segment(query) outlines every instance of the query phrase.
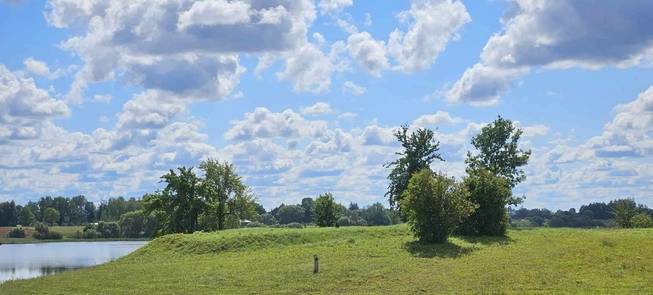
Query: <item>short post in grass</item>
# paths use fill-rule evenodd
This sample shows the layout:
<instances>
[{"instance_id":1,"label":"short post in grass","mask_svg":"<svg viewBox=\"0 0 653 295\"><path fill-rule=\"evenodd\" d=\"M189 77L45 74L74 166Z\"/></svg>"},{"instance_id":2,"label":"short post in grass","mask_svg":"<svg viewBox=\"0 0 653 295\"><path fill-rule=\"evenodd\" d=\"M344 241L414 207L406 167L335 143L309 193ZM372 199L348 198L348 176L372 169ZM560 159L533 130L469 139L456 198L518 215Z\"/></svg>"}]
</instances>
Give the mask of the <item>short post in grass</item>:
<instances>
[{"instance_id":1,"label":"short post in grass","mask_svg":"<svg viewBox=\"0 0 653 295\"><path fill-rule=\"evenodd\" d=\"M319 271L319 259L317 255L314 255L313 260L314 264L312 265L314 266L313 271L314 273L318 273Z\"/></svg>"}]
</instances>

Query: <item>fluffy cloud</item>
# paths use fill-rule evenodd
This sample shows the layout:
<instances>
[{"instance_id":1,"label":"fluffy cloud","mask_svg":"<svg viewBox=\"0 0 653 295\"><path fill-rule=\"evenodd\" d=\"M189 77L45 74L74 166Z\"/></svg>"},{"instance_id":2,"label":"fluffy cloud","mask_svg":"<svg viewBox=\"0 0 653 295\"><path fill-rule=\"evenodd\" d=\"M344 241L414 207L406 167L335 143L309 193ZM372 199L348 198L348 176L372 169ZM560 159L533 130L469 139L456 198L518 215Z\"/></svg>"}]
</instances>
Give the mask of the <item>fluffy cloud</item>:
<instances>
[{"instance_id":1,"label":"fluffy cloud","mask_svg":"<svg viewBox=\"0 0 653 295\"><path fill-rule=\"evenodd\" d=\"M307 121L299 114L289 109L279 113L272 112L266 108L262 107L258 107L253 112L245 114L244 119L232 122L232 126L225 134L225 138L229 140L249 140L257 138L266 138L283 137L287 138L300 137L318 137L324 134L326 127L326 121Z\"/></svg>"},{"instance_id":2,"label":"fluffy cloud","mask_svg":"<svg viewBox=\"0 0 653 295\"><path fill-rule=\"evenodd\" d=\"M589 146L596 150L597 156L604 157L632 157L653 156L653 87L650 87L639 95L634 101L615 107L615 115L612 121L605 125L603 134L593 138L588 142Z\"/></svg>"},{"instance_id":3,"label":"fluffy cloud","mask_svg":"<svg viewBox=\"0 0 653 295\"><path fill-rule=\"evenodd\" d=\"M59 69L52 71L46 63L35 59L30 57L24 60L24 65L27 72L36 75L44 77L50 79L56 79L67 72L65 69ZM70 68L71 69L75 68L72 65Z\"/></svg>"},{"instance_id":4,"label":"fluffy cloud","mask_svg":"<svg viewBox=\"0 0 653 295\"><path fill-rule=\"evenodd\" d=\"M347 93L356 96L360 96L366 93L367 89L366 88L355 83L351 81L345 81L342 86L342 89L343 93Z\"/></svg>"},{"instance_id":5,"label":"fluffy cloud","mask_svg":"<svg viewBox=\"0 0 653 295\"><path fill-rule=\"evenodd\" d=\"M348 48L351 55L359 64L371 74L378 77L381 76L381 72L390 66L386 56L385 42L375 40L369 33L365 32L360 33L355 33L350 35L348 39Z\"/></svg>"},{"instance_id":6,"label":"fluffy cloud","mask_svg":"<svg viewBox=\"0 0 653 295\"><path fill-rule=\"evenodd\" d=\"M327 91L331 85L331 75L335 69L330 57L324 54L317 45L308 42L296 50L290 52L285 55L286 66L282 72L277 73L277 77L282 80L288 80L292 81L294 90L300 92L305 92L322 93Z\"/></svg>"},{"instance_id":7,"label":"fluffy cloud","mask_svg":"<svg viewBox=\"0 0 653 295\"><path fill-rule=\"evenodd\" d=\"M433 114L423 115L419 117L413 121L412 126L425 128L426 127L431 127L436 126L440 124L454 124L463 122L462 118L452 116L448 113L443 111L438 111Z\"/></svg>"},{"instance_id":8,"label":"fluffy cloud","mask_svg":"<svg viewBox=\"0 0 653 295\"><path fill-rule=\"evenodd\" d=\"M315 16L314 6L309 0L283 1L192 1L188 0L174 1L169 0L124 2L118 1L85 1L51 0L46 16L50 24L58 28L75 27L85 28L85 34L75 36L62 43L62 47L79 55L85 62L69 92L69 101L81 102L87 83L116 78L123 70L127 80L151 89L163 90L176 94L199 99L221 99L228 95L238 83L244 68L238 64L238 53L284 52L297 49L306 43L306 33ZM301 52L306 59L316 55L307 48ZM297 88L314 89L302 84ZM288 62L291 67L298 62ZM318 85L319 90L326 86Z\"/></svg>"},{"instance_id":9,"label":"fluffy cloud","mask_svg":"<svg viewBox=\"0 0 653 295\"><path fill-rule=\"evenodd\" d=\"M302 108L301 113L304 115L320 115L333 113L334 111L328 103L320 102L318 102L313 105L308 107Z\"/></svg>"},{"instance_id":10,"label":"fluffy cloud","mask_svg":"<svg viewBox=\"0 0 653 295\"><path fill-rule=\"evenodd\" d=\"M533 67L560 68L576 67L594 69L608 66L625 67L640 65L649 65L653 57L653 22L649 15L653 7L653 3L646 1L616 2L612 1L568 0L563 1L529 0L514 0L515 7L503 21L504 26L501 32L494 35L489 39L482 52L480 62L465 72L448 93L447 97L450 101L489 104L496 102L503 93L510 88L513 80L525 74Z\"/></svg>"},{"instance_id":11,"label":"fluffy cloud","mask_svg":"<svg viewBox=\"0 0 653 295\"><path fill-rule=\"evenodd\" d=\"M345 8L353 5L353 0L319 0L319 2L318 6L323 14L340 11Z\"/></svg>"},{"instance_id":12,"label":"fluffy cloud","mask_svg":"<svg viewBox=\"0 0 653 295\"><path fill-rule=\"evenodd\" d=\"M457 33L464 25L472 20L461 1L453 0L416 0L412 2L410 10L402 11L398 16L401 21L410 25L410 29L406 32L397 29L391 33L388 43L389 54L398 62L398 69L405 71L413 71L427 69L432 65L440 54L445 48L448 42L455 38Z\"/></svg>"},{"instance_id":13,"label":"fluffy cloud","mask_svg":"<svg viewBox=\"0 0 653 295\"><path fill-rule=\"evenodd\" d=\"M5 67L4 65L0 65L0 141L7 139L20 139L35 138L39 136L44 122L56 117L68 116L69 112L68 106L62 101L52 98L47 91L37 87L33 79L19 76Z\"/></svg>"}]
</instances>

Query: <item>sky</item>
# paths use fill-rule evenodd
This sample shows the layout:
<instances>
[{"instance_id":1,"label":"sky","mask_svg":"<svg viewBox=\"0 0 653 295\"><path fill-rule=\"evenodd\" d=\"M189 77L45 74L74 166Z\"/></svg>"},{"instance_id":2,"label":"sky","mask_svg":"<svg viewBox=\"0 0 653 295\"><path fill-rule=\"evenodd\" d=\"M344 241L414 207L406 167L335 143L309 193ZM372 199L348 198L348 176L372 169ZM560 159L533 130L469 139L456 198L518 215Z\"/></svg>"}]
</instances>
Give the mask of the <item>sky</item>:
<instances>
[{"instance_id":1,"label":"sky","mask_svg":"<svg viewBox=\"0 0 653 295\"><path fill-rule=\"evenodd\" d=\"M177 166L196 166L208 157L231 162L266 209L330 191L339 203L386 203L387 173L383 164L393 160L399 147L391 132L403 124L435 130L445 161L432 164L433 169L459 178L464 176L466 151L473 150L470 139L499 115L514 121L524 132L520 146L532 150L526 179L513 193L525 197L524 208L568 209L592 202L628 197L653 208L653 17L652 0L473 0L362 1L358 0L147 0L121 1L95 0L0 0L0 201L15 200L21 204L47 196L71 196L82 194L96 203L116 196L138 197L163 187L159 177Z\"/></svg>"}]
</instances>

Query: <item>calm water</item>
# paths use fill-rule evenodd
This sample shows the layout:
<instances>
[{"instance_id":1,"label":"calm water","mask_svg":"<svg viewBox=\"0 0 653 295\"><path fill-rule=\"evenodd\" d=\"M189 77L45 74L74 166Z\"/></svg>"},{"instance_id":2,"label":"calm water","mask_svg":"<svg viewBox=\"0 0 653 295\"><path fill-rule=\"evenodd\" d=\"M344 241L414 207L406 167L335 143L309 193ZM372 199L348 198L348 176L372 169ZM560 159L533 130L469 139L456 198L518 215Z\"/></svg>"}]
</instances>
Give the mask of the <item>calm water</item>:
<instances>
[{"instance_id":1,"label":"calm water","mask_svg":"<svg viewBox=\"0 0 653 295\"><path fill-rule=\"evenodd\" d=\"M146 244L146 241L115 241L113 242L65 242L30 244L6 244L0 245L0 283L9 280L32 278L68 270L82 268L96 265L111 261L128 254Z\"/></svg>"}]
</instances>

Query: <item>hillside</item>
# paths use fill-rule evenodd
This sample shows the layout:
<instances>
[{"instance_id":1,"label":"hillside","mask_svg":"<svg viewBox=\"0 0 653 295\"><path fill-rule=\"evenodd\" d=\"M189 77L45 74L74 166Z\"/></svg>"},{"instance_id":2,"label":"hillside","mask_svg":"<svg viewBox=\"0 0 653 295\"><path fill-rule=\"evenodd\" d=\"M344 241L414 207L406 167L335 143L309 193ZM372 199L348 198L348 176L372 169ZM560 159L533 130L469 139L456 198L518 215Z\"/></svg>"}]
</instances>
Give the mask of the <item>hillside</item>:
<instances>
[{"instance_id":1,"label":"hillside","mask_svg":"<svg viewBox=\"0 0 653 295\"><path fill-rule=\"evenodd\" d=\"M449 243L441 245L417 245L405 225L385 227L313 228L303 229L245 229L187 235L171 235L156 239L147 246L117 261L96 267L30 280L10 282L0 285L0 294L196 294L241 293L398 293L521 292L653 293L653 230L567 229L541 229L511 230L506 238L450 238ZM312 256L318 254L321 261L321 273L312 274Z\"/></svg>"}]
</instances>

